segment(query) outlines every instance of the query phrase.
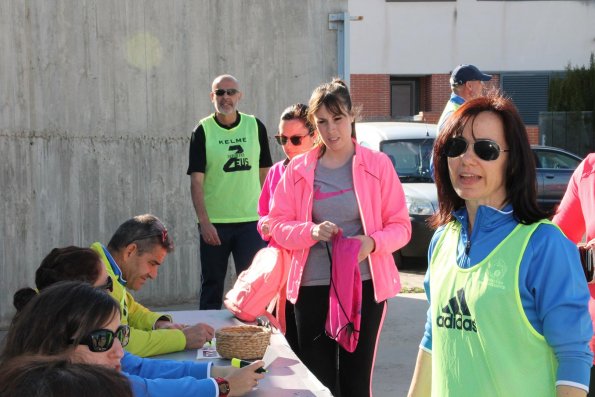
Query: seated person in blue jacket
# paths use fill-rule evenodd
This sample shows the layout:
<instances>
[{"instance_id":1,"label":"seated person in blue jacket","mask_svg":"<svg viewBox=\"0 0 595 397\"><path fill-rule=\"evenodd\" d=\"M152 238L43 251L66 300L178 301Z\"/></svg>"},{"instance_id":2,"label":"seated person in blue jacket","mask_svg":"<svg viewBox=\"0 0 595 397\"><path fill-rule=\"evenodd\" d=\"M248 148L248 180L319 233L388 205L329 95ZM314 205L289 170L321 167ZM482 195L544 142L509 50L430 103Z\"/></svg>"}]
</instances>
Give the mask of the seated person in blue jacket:
<instances>
[{"instance_id":1,"label":"seated person in blue jacket","mask_svg":"<svg viewBox=\"0 0 595 397\"><path fill-rule=\"evenodd\" d=\"M212 372L208 373L211 364L186 362L180 361L143 359L130 353L125 352L121 360L121 369L128 375L137 375L146 379L133 381L133 385L148 389L148 394L141 394L135 387L135 395L147 395L151 396L166 395L168 390L180 390L179 394L191 396L213 380L203 380L206 376L226 378L237 370L231 367L212 367ZM54 284L61 281L82 281L109 291L113 286L112 278L108 274L98 256L92 249L71 246L62 248L54 248L43 260L35 273L35 284L38 291L42 291ZM14 302L17 312L21 312L30 300L36 296L37 292L31 288L23 288L15 293ZM56 350L69 351L64 346ZM92 354L91 358L98 358L97 354ZM51 324L52 319L44 319ZM46 350L38 352L32 353L44 353ZM252 375L248 372L250 380ZM42 323L36 320L36 324ZM131 332L129 339L133 337Z\"/></svg>"},{"instance_id":2,"label":"seated person in blue jacket","mask_svg":"<svg viewBox=\"0 0 595 397\"><path fill-rule=\"evenodd\" d=\"M18 356L34 354L49 356L61 355L69 358L72 362L102 365L123 372L129 379L135 396L183 396L194 397L241 396L253 389L264 376L255 371L265 364L262 360L240 369L214 366L209 362L199 362L145 359L124 352L123 348L128 342L130 335L129 327L120 323L120 306L105 290L110 284L93 286L79 281L62 281L45 288L25 302L21 293L19 304L24 304L14 318L5 339L5 344L0 357L0 363ZM102 278L97 284L104 282Z\"/></svg>"},{"instance_id":3,"label":"seated person in blue jacket","mask_svg":"<svg viewBox=\"0 0 595 397\"><path fill-rule=\"evenodd\" d=\"M435 176L440 208L433 218L433 225L437 227L429 248L425 288L430 305L409 396L476 396L489 397L518 396L585 396L588 389L592 356L588 344L593 331L588 311L589 294L576 248L547 217L536 204L536 170L525 127L512 101L496 94L468 101L455 111L437 139L434 152Z\"/></svg>"},{"instance_id":4,"label":"seated person in blue jacket","mask_svg":"<svg viewBox=\"0 0 595 397\"><path fill-rule=\"evenodd\" d=\"M91 247L99 256L114 284L111 294L121 305L122 323L131 326L132 339L125 350L142 357L146 357L189 349L201 348L207 340L213 339L214 331L210 325L200 324L189 326L173 323L169 316L153 312L136 302L127 289L136 291L140 290L146 281L157 277L159 267L163 264L168 253L173 250L173 242L164 225L156 216L149 214L134 216L120 225L106 247L97 241Z\"/></svg>"}]
</instances>

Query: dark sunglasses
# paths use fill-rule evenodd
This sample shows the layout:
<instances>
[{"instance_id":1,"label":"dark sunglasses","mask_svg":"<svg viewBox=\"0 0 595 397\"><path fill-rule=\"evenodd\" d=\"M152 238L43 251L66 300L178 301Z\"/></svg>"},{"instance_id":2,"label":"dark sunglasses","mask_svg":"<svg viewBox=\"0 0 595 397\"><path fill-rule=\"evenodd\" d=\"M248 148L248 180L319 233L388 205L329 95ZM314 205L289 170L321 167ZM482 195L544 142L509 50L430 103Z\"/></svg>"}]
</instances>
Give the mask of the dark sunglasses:
<instances>
[{"instance_id":1,"label":"dark sunglasses","mask_svg":"<svg viewBox=\"0 0 595 397\"><path fill-rule=\"evenodd\" d=\"M307 136L312 136L313 134L314 133L309 133L309 134L301 136L293 135L295 136L287 137L283 135L275 135L275 140L276 138L277 143L283 146L287 144L288 141L292 141L291 142L294 146L298 146L302 144L302 139Z\"/></svg>"},{"instance_id":2,"label":"dark sunglasses","mask_svg":"<svg viewBox=\"0 0 595 397\"><path fill-rule=\"evenodd\" d=\"M503 150L495 141L488 139L478 139L473 144L473 149L475 153L481 160L488 161L492 161L497 159L501 152L506 152L510 151L509 149ZM458 157L467 151L469 143L464 138L460 137L451 137L446 141L445 148L445 152L446 156L451 158Z\"/></svg>"},{"instance_id":3,"label":"dark sunglasses","mask_svg":"<svg viewBox=\"0 0 595 397\"><path fill-rule=\"evenodd\" d=\"M106 283L99 287L102 289L104 289L110 292L113 292L113 281L112 279L108 274L107 278Z\"/></svg>"},{"instance_id":4,"label":"dark sunglasses","mask_svg":"<svg viewBox=\"0 0 595 397\"><path fill-rule=\"evenodd\" d=\"M129 343L130 329L128 325L120 325L115 332L107 329L102 329L93 331L89 334L80 340L79 344L88 346L89 350L92 352L105 352L111 349L116 338L120 341L123 348ZM71 339L70 343L74 343L74 339Z\"/></svg>"},{"instance_id":5,"label":"dark sunglasses","mask_svg":"<svg viewBox=\"0 0 595 397\"><path fill-rule=\"evenodd\" d=\"M228 89L218 89L213 91L213 93L217 96L222 96L225 94L229 95L227 96L232 96L238 93L239 91L239 90L232 88Z\"/></svg>"}]
</instances>

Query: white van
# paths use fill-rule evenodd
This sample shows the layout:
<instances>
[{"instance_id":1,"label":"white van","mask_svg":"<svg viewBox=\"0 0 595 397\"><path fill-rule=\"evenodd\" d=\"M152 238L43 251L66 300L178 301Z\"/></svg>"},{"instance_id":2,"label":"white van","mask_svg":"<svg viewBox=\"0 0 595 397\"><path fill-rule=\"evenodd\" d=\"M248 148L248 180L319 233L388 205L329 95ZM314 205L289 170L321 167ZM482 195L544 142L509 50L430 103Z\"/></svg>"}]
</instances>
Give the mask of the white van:
<instances>
[{"instance_id":1,"label":"white van","mask_svg":"<svg viewBox=\"0 0 595 397\"><path fill-rule=\"evenodd\" d=\"M436 188L430 174L430 159L437 129L435 124L407 122L362 122L356 124L357 141L363 146L384 152L388 155L394 165L403 187L412 226L412 233L410 242L394 254L399 265L403 261L401 257L410 258L424 262L427 257L427 249L434 231L427 226L426 221L438 208Z\"/></svg>"}]
</instances>

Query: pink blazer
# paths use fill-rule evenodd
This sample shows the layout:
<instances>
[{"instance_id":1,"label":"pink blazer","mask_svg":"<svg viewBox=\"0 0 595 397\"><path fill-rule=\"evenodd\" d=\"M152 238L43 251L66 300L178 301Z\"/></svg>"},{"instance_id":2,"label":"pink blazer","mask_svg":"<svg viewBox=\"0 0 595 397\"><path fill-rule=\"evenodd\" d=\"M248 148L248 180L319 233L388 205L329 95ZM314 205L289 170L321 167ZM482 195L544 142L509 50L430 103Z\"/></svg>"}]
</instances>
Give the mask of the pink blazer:
<instances>
[{"instance_id":1,"label":"pink blazer","mask_svg":"<svg viewBox=\"0 0 595 397\"><path fill-rule=\"evenodd\" d=\"M356 143L352 166L354 189L365 234L375 240L375 250L368 257L374 289L375 301L380 302L397 295L401 288L399 274L391 254L408 243L411 233L411 226L402 186L390 160L385 154L361 146ZM310 247L316 243L310 235L315 224L311 220L313 200L313 190L314 172L318 159L319 149L314 149L293 159L287 167L274 193L273 204L269 215L272 237L279 245L292 251L287 290L287 298L294 304L297 300L301 279Z\"/></svg>"}]
</instances>

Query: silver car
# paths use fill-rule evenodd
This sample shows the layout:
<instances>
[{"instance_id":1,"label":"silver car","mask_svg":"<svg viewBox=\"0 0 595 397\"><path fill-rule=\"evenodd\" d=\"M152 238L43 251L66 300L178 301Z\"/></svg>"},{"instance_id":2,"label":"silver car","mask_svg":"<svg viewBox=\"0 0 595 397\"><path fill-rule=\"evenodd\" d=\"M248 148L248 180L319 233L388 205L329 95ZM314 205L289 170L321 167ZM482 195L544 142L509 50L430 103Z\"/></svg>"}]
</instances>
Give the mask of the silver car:
<instances>
[{"instance_id":1,"label":"silver car","mask_svg":"<svg viewBox=\"0 0 595 397\"><path fill-rule=\"evenodd\" d=\"M558 148L546 146L531 146L535 158L537 175L538 191L538 203L542 208L548 212L553 212L561 200L565 192L572 173L582 160L582 158L570 152Z\"/></svg>"}]
</instances>

